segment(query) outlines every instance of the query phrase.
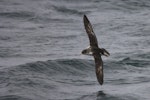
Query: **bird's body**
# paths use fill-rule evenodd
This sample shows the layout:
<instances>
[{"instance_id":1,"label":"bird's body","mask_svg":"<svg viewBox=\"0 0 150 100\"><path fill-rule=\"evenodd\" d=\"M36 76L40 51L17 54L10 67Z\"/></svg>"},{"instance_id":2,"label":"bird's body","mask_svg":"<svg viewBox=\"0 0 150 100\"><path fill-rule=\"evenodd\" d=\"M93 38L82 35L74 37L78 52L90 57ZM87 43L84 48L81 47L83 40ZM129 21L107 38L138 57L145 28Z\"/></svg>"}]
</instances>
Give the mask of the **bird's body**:
<instances>
[{"instance_id":1,"label":"bird's body","mask_svg":"<svg viewBox=\"0 0 150 100\"><path fill-rule=\"evenodd\" d=\"M109 52L108 52L103 48L99 48L97 39L92 27L91 23L90 22L86 16L85 14L83 18L85 29L89 38L90 45L86 50L85 48L82 52L82 54L88 55L92 55L94 57L95 63L95 69L98 82L102 85L103 83L103 75L104 77L103 72L103 62L101 56L102 55L108 56L110 55Z\"/></svg>"}]
</instances>

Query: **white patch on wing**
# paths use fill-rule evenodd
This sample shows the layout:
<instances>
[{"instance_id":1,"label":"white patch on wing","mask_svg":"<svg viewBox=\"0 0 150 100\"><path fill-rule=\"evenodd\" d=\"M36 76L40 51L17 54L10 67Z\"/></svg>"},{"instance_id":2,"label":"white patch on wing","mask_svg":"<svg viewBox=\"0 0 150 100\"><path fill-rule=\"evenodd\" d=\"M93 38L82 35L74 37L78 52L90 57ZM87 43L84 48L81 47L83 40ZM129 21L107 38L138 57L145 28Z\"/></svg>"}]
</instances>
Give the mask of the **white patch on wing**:
<instances>
[{"instance_id":1,"label":"white patch on wing","mask_svg":"<svg viewBox=\"0 0 150 100\"><path fill-rule=\"evenodd\" d=\"M91 46L88 46L87 49L91 48Z\"/></svg>"}]
</instances>

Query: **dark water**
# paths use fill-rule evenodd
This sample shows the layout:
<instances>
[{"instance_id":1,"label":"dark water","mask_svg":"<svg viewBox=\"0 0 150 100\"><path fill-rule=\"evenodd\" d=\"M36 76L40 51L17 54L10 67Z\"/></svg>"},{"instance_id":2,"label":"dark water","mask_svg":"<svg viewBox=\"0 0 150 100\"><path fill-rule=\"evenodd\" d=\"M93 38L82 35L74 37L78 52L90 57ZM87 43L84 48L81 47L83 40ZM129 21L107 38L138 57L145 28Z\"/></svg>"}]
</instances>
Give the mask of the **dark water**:
<instances>
[{"instance_id":1,"label":"dark water","mask_svg":"<svg viewBox=\"0 0 150 100\"><path fill-rule=\"evenodd\" d=\"M146 0L79 0L0 0L0 100L149 100L150 98L150 45L150 1ZM106 48L110 52L111 56L107 58L103 56L104 66L104 85L100 86L96 80L94 62L92 57L81 55L81 51L89 45L89 42L84 29L82 18L85 13L87 15L93 25L93 27L99 41L100 47Z\"/></svg>"}]
</instances>

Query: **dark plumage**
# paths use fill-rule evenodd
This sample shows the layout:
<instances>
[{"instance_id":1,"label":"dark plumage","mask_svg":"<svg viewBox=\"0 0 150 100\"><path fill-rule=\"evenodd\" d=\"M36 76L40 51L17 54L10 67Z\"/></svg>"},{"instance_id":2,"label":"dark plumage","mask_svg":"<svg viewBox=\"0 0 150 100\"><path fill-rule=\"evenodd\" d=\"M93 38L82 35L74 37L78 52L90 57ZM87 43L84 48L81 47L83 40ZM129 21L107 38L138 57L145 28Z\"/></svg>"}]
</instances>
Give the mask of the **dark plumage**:
<instances>
[{"instance_id":1,"label":"dark plumage","mask_svg":"<svg viewBox=\"0 0 150 100\"><path fill-rule=\"evenodd\" d=\"M86 16L85 14L83 18L83 19L86 32L89 38L90 46L89 48L83 50L82 53L82 54L89 55L89 54L93 56L95 61L95 68L97 79L101 86L103 83L103 76L104 78L103 71L103 62L101 56L102 55L108 56L110 55L109 52L108 52L103 48L99 48L97 39L92 27L91 23L90 22ZM93 54L90 54L91 53Z\"/></svg>"}]
</instances>

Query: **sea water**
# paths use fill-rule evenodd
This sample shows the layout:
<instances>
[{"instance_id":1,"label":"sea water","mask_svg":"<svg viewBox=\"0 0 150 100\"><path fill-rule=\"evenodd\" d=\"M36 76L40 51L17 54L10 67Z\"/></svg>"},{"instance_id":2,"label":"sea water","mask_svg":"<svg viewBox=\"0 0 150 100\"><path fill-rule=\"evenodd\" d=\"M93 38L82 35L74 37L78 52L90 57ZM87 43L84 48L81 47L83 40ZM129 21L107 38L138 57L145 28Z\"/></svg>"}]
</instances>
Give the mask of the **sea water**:
<instances>
[{"instance_id":1,"label":"sea water","mask_svg":"<svg viewBox=\"0 0 150 100\"><path fill-rule=\"evenodd\" d=\"M150 98L150 25L150 1L146 0L72 0L0 0L0 100L149 100ZM104 48L110 52L110 57L102 57L104 64L104 83L101 87L96 80L94 58L90 56L81 55L81 51L89 45L89 41L83 25L83 15L86 14L93 26L94 31L98 39L99 47Z\"/></svg>"}]
</instances>

